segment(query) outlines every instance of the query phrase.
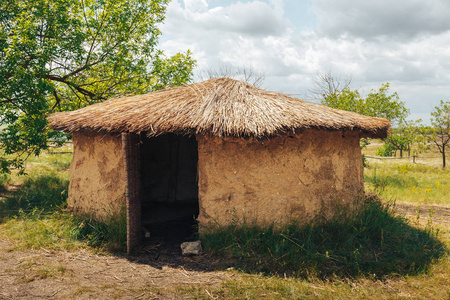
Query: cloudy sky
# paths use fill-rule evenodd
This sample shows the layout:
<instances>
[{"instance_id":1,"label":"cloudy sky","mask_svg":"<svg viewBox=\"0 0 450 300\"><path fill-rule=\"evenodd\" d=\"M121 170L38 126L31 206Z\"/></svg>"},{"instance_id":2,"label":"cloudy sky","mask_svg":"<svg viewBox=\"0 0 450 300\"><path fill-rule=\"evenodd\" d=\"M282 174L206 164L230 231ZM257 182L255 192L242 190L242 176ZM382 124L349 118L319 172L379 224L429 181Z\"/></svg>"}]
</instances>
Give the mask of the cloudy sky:
<instances>
[{"instance_id":1,"label":"cloudy sky","mask_svg":"<svg viewBox=\"0 0 450 300\"><path fill-rule=\"evenodd\" d=\"M401 99L411 111L411 119L421 118L428 123L431 110L442 100L450 100L450 0L260 0L172 0L168 7L165 23L161 28L163 33L159 45L169 55L190 49L198 63L197 72L207 69L234 68L250 67L265 74L265 81L262 87L268 90L284 92L305 99L311 97L310 91L318 74L330 72L336 77L353 79L352 88L357 89L364 95L373 88L378 89L383 83L390 82L390 91L398 93Z\"/></svg>"}]
</instances>

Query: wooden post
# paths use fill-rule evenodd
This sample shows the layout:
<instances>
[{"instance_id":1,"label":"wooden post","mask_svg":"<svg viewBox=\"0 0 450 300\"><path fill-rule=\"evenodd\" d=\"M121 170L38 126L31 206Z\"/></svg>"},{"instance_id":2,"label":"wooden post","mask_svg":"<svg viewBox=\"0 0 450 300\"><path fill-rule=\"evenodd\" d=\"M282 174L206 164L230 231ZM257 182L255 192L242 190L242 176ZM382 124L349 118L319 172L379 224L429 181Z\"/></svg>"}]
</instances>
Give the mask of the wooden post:
<instances>
[{"instance_id":1,"label":"wooden post","mask_svg":"<svg viewBox=\"0 0 450 300\"><path fill-rule=\"evenodd\" d=\"M129 133L122 133L122 140L123 154L126 178L126 203L127 225L127 253L129 254L141 243L141 210L140 187L140 176L139 169L140 165L139 160L139 137L137 134Z\"/></svg>"}]
</instances>

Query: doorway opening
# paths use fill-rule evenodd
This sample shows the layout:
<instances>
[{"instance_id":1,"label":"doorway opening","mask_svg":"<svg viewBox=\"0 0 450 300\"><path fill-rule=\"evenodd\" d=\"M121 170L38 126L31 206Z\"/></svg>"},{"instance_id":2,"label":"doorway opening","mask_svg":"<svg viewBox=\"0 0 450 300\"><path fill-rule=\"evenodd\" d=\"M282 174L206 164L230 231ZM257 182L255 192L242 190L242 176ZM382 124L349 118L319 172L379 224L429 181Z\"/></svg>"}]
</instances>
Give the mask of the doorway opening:
<instances>
[{"instance_id":1,"label":"doorway opening","mask_svg":"<svg viewBox=\"0 0 450 300\"><path fill-rule=\"evenodd\" d=\"M196 220L199 212L197 171L198 155L198 144L195 136L188 137L174 134L166 134L150 138L144 135L141 136L140 153L141 220L144 231L148 231L152 240L157 240L167 243L179 243L193 239L196 233Z\"/></svg>"}]
</instances>

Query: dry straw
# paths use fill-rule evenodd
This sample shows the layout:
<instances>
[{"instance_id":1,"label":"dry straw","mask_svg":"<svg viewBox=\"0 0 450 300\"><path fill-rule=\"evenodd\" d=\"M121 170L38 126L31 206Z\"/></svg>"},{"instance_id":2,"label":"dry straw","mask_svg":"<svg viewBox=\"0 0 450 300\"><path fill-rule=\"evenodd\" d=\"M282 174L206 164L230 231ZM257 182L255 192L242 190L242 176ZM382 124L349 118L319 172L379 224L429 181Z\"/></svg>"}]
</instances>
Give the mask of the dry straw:
<instances>
[{"instance_id":1,"label":"dry straw","mask_svg":"<svg viewBox=\"0 0 450 300\"><path fill-rule=\"evenodd\" d=\"M142 95L113 99L70 112L55 113L48 117L49 125L56 130L71 132L86 130L109 132L131 132L138 133L145 132L151 136L172 132L180 134L192 134L262 138L310 128L346 131L359 131L362 137L385 137L389 128L389 121L385 119L368 117L307 102L282 94L259 89L244 82L228 78L217 78L198 83L158 91Z\"/></svg>"}]
</instances>

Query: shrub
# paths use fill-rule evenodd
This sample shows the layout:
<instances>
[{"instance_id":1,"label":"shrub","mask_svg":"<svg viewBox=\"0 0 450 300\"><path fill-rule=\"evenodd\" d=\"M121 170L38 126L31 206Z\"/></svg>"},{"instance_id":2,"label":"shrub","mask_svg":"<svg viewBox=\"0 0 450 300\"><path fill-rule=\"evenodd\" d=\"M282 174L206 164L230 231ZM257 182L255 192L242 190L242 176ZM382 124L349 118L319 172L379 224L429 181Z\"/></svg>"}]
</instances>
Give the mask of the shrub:
<instances>
[{"instance_id":1,"label":"shrub","mask_svg":"<svg viewBox=\"0 0 450 300\"><path fill-rule=\"evenodd\" d=\"M377 155L383 157L389 157L394 155L396 149L390 143L386 143L377 149L376 154Z\"/></svg>"}]
</instances>

